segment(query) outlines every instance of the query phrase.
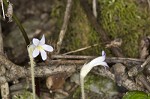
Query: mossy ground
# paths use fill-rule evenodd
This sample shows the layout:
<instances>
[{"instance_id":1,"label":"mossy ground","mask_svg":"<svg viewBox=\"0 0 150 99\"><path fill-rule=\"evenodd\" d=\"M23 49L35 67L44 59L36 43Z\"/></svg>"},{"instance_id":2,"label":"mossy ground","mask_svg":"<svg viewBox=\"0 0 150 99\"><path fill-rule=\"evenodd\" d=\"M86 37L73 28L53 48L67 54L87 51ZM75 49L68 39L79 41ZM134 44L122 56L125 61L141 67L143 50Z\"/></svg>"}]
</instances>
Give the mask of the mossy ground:
<instances>
[{"instance_id":1,"label":"mossy ground","mask_svg":"<svg viewBox=\"0 0 150 99\"><path fill-rule=\"evenodd\" d=\"M150 18L149 16L150 12L149 7L147 3L141 4L137 1L141 1L139 0L98 0L98 6L97 10L98 12L98 16L97 21L98 19L99 24L101 24L103 29L105 29L106 33L107 33L111 40L113 40L117 38L121 38L123 41L123 43L121 47L123 53L124 53L125 57L138 57L139 55L139 47L140 39L144 36L150 35ZM73 6L71 11L71 15L68 28L64 38L61 53L63 53L85 47L91 45L95 44L99 44L98 46L94 47L91 48L74 54L85 55L100 55L102 50L106 50L107 56L112 56L112 54L110 50L106 48L105 47L106 42L101 42L101 38L95 30L94 28L89 22L86 15L81 6L79 3L79 0L74 0L73 2ZM63 22L63 18L66 5L66 1L60 0L55 0L51 11L50 16L52 20L56 20L55 30L53 34L55 33L52 38L53 42L57 43L59 32L60 30ZM102 77L100 82L99 77L98 77L91 75L90 75L86 78L88 79L85 83L85 89L88 90L91 83L97 83L95 84L103 83L99 85L99 89L101 89L101 87L106 87L102 84L104 84L103 79L106 79ZM73 99L79 99L75 97L81 95L80 88L78 88L74 96L75 98ZM89 0L89 4L90 4L92 9L92 7L91 0Z\"/></svg>"},{"instance_id":2,"label":"mossy ground","mask_svg":"<svg viewBox=\"0 0 150 99\"><path fill-rule=\"evenodd\" d=\"M86 95L88 98L89 99L94 99L92 98L97 99L101 99L103 97L105 99L109 99L113 96L117 95L118 94L115 83L114 83L109 79L101 76L97 76L92 74L89 74L85 79L84 85L85 83L85 89L84 87ZM79 99L80 95L81 95L81 91L80 86L76 91L73 96L73 99Z\"/></svg>"},{"instance_id":3,"label":"mossy ground","mask_svg":"<svg viewBox=\"0 0 150 99\"><path fill-rule=\"evenodd\" d=\"M148 5L144 6L144 7L136 2L132 0L98 0L98 16L99 24L101 24L110 38L113 40L117 38L121 38L123 41L123 43L121 47L122 51L126 57L138 57L139 55L139 47L140 39L144 36L150 34L148 28L150 21L148 7ZM71 13L71 17L67 31L64 41L63 46L64 51L70 51L74 50L91 45L95 44L99 44L99 46L93 47L91 48L75 54L92 55L100 55L101 50L105 50L111 57L111 53L110 50L105 48L105 46L106 42L101 43L101 38L91 25L88 20L86 15L79 3L79 0L77 0L73 2L73 7ZM64 11L64 8L60 7L59 9L57 8L58 12ZM58 21L58 27L60 27L62 22ZM60 13L56 13L54 14L58 14L59 18L61 17ZM91 7L92 9L92 5L91 3ZM57 12L57 11L53 10L56 12ZM60 18L63 19L63 17Z\"/></svg>"},{"instance_id":4,"label":"mossy ground","mask_svg":"<svg viewBox=\"0 0 150 99\"><path fill-rule=\"evenodd\" d=\"M105 30L109 37L113 40L117 38L122 38L123 42L122 46L120 47L126 58L127 57L138 57L139 55L139 46L141 38L150 34L150 29L148 28L150 25L150 20L148 7L147 3L143 8L143 5L140 5L137 1L131 0L98 0L98 20L99 22ZM112 54L109 49L105 49L105 42L102 43L101 40L102 37L99 37L97 32L94 29L89 22L85 13L79 3L79 0L74 1L74 2L71 14L71 17L66 35L65 36L63 47L66 51L70 51L74 50L91 45L95 44L99 44L99 46L93 47L89 49L85 50L81 52L75 53L73 54L92 55L100 55L102 50L105 50L108 56L112 56ZM99 83L99 82L103 83L103 81L99 81L98 82L97 77L89 76L89 79L85 86L85 89L88 90L89 86L89 84L94 83ZM79 88L76 92L74 95L74 99L78 99L76 97L80 96L81 93ZM103 86L104 88L103 84L99 84L99 86L100 90Z\"/></svg>"}]
</instances>

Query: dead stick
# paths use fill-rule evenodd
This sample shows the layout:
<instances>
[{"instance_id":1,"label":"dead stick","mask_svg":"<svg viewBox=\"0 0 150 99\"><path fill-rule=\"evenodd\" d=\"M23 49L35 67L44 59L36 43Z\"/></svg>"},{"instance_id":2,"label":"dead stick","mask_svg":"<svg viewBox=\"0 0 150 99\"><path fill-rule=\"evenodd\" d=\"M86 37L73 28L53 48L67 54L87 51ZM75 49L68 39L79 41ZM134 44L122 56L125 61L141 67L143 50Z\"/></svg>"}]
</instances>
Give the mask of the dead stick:
<instances>
[{"instance_id":1,"label":"dead stick","mask_svg":"<svg viewBox=\"0 0 150 99\"><path fill-rule=\"evenodd\" d=\"M64 21L60 32L59 37L57 44L57 55L60 51L60 50L62 43L64 37L67 29L68 24L70 17L71 8L72 4L72 0L67 0L67 4L64 18Z\"/></svg>"},{"instance_id":2,"label":"dead stick","mask_svg":"<svg viewBox=\"0 0 150 99\"><path fill-rule=\"evenodd\" d=\"M150 61L150 54L147 59L145 61L141 66L143 69Z\"/></svg>"},{"instance_id":3,"label":"dead stick","mask_svg":"<svg viewBox=\"0 0 150 99\"><path fill-rule=\"evenodd\" d=\"M150 85L147 80L145 76L142 74L141 74L137 76L137 80L138 78L140 82L144 85L146 89L150 92Z\"/></svg>"},{"instance_id":4,"label":"dead stick","mask_svg":"<svg viewBox=\"0 0 150 99\"><path fill-rule=\"evenodd\" d=\"M64 65L60 65L58 66L54 65L52 66L36 66L35 69L35 77L43 77L59 73L61 73L65 72L69 74L75 72L77 67L74 65L67 65L69 66ZM8 71L6 71L6 79L3 79L3 76L0 76L0 84L2 84L7 81L7 82L14 81L12 80L21 78L30 77L30 68L26 69L22 67L20 68L23 68L18 70L18 68Z\"/></svg>"},{"instance_id":5,"label":"dead stick","mask_svg":"<svg viewBox=\"0 0 150 99\"><path fill-rule=\"evenodd\" d=\"M106 62L111 63L117 63L132 64L141 65L144 61L144 59L138 59L132 58L128 58L114 57L107 57L106 60ZM90 60L97 57L98 56L89 56L75 55L52 55L51 58L54 59L66 59L81 60Z\"/></svg>"},{"instance_id":6,"label":"dead stick","mask_svg":"<svg viewBox=\"0 0 150 99\"><path fill-rule=\"evenodd\" d=\"M98 46L98 44L94 44L94 45L89 46L78 49L73 51L69 51L69 52L62 54L65 55L70 54L82 51L93 47Z\"/></svg>"}]
</instances>

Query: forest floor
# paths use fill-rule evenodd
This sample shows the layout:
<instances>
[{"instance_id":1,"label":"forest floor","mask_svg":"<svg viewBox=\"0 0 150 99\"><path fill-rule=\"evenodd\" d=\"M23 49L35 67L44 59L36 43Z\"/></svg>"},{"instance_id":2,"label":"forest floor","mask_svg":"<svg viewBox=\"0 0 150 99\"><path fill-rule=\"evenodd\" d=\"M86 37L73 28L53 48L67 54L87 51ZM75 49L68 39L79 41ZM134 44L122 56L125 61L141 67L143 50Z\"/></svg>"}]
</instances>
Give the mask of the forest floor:
<instances>
[{"instance_id":1,"label":"forest floor","mask_svg":"<svg viewBox=\"0 0 150 99\"><path fill-rule=\"evenodd\" d=\"M85 99L121 99L126 92L136 90L148 93L150 90L150 81L149 76L150 72L149 65L150 60L149 56L150 52L150 31L149 25L150 20L148 12L149 10L149 0L139 0L134 4L129 5L130 1L132 4L134 0L128 0L128 4L124 0L120 0L126 5L121 8L122 12L119 11L121 5L119 1L116 0L113 7L113 0L105 0L109 2L108 8L117 9L116 12L111 9L108 13L108 19L105 15L108 9L104 7L99 7L101 3L105 6L106 2L101 2L97 0L98 9L102 8L102 11L97 10L98 15L97 18L93 15L91 1L82 0L78 1L68 0L63 1L57 0L13 0L9 1L13 4L13 12L18 18L26 32L31 43L33 38L41 39L42 35L44 34L46 39L46 43L54 47L54 51L52 53L48 53L48 58L46 61L42 61L40 57L35 59L36 63L35 72L36 78L36 92L39 99L80 99L81 95L80 86L80 70L83 65L96 57L101 56L101 51L104 49L107 55L106 60L110 68L97 67L92 70L85 80L85 91L87 98ZM15 64L14 66L20 66L23 71L28 71L30 64L27 49L27 45L23 36L14 19L11 23L8 19L1 21L2 29L4 53L7 59L0 59L0 62L6 60L6 62L1 63L6 66L9 73L7 61L10 61ZM31 94L31 79L29 75L26 78L23 73L19 75L11 74L15 72L15 70L10 73L7 79L10 89L10 96L14 99L28 99ZM143 8L143 5L146 10L141 9L142 14L136 14L138 9ZM46 83L51 83L51 78L53 83L49 88ZM110 21L110 17L116 21L114 25L114 21ZM115 15L117 11L120 16ZM132 8L136 11L131 11ZM127 13L125 9L129 10ZM21 96L15 96L19 94ZM42 71L40 75L40 70Z\"/></svg>"}]
</instances>

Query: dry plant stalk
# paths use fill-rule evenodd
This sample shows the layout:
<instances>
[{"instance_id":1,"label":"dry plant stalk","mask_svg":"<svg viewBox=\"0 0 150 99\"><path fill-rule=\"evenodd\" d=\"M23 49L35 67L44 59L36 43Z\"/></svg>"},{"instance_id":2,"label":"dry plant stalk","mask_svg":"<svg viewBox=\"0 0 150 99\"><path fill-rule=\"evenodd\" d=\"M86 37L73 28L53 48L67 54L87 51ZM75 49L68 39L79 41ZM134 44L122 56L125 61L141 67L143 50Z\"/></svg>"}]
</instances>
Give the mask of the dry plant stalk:
<instances>
[{"instance_id":1,"label":"dry plant stalk","mask_svg":"<svg viewBox=\"0 0 150 99\"><path fill-rule=\"evenodd\" d=\"M93 14L95 17L96 19L97 17L97 0L93 0Z\"/></svg>"},{"instance_id":2,"label":"dry plant stalk","mask_svg":"<svg viewBox=\"0 0 150 99\"><path fill-rule=\"evenodd\" d=\"M70 54L78 52L83 51L85 50L93 47L98 46L98 44L94 44L94 45L81 48L73 51L69 51L69 52L62 54L65 55Z\"/></svg>"},{"instance_id":3,"label":"dry plant stalk","mask_svg":"<svg viewBox=\"0 0 150 99\"><path fill-rule=\"evenodd\" d=\"M64 21L60 32L57 44L57 53L61 52L60 51L60 50L62 43L64 37L68 26L68 24L70 17L71 10L72 4L72 0L67 0L67 4L64 18Z\"/></svg>"}]
</instances>

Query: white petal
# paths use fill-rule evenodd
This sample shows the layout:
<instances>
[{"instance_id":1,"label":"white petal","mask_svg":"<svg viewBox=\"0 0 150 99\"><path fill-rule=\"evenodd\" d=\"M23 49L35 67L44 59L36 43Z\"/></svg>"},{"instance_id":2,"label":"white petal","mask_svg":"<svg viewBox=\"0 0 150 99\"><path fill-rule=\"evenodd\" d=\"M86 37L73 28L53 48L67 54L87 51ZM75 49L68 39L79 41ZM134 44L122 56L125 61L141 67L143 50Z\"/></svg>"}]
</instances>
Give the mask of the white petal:
<instances>
[{"instance_id":1,"label":"white petal","mask_svg":"<svg viewBox=\"0 0 150 99\"><path fill-rule=\"evenodd\" d=\"M101 62L101 64L100 65L105 67L109 67L107 63L105 62Z\"/></svg>"},{"instance_id":2,"label":"white petal","mask_svg":"<svg viewBox=\"0 0 150 99\"><path fill-rule=\"evenodd\" d=\"M106 56L106 54L103 50L102 52L102 56Z\"/></svg>"},{"instance_id":3,"label":"white petal","mask_svg":"<svg viewBox=\"0 0 150 99\"><path fill-rule=\"evenodd\" d=\"M43 49L47 51L52 52L54 50L52 46L45 44L41 46L43 47Z\"/></svg>"},{"instance_id":4,"label":"white petal","mask_svg":"<svg viewBox=\"0 0 150 99\"><path fill-rule=\"evenodd\" d=\"M34 58L38 56L39 54L39 50L36 48L35 48L32 54L32 55Z\"/></svg>"},{"instance_id":5,"label":"white petal","mask_svg":"<svg viewBox=\"0 0 150 99\"><path fill-rule=\"evenodd\" d=\"M89 66L93 66L93 67L101 64L101 61L102 63L105 59L105 56L102 56L98 57L94 59L90 62L89 63L88 62Z\"/></svg>"},{"instance_id":6,"label":"white petal","mask_svg":"<svg viewBox=\"0 0 150 99\"><path fill-rule=\"evenodd\" d=\"M47 59L47 55L45 51L44 50L40 50L41 55L42 59L42 60L46 60Z\"/></svg>"},{"instance_id":7,"label":"white petal","mask_svg":"<svg viewBox=\"0 0 150 99\"><path fill-rule=\"evenodd\" d=\"M106 67L104 68L109 67L106 62L100 62L98 63L93 65L91 64L87 64L83 65L83 68L82 66L80 74L83 78L84 77L90 72L92 68L98 65L100 65Z\"/></svg>"},{"instance_id":8,"label":"white petal","mask_svg":"<svg viewBox=\"0 0 150 99\"><path fill-rule=\"evenodd\" d=\"M45 44L45 36L43 35L40 41L40 45L41 45Z\"/></svg>"},{"instance_id":9,"label":"white petal","mask_svg":"<svg viewBox=\"0 0 150 99\"><path fill-rule=\"evenodd\" d=\"M38 39L34 38L33 39L32 41L35 46L37 46L38 45L40 41Z\"/></svg>"}]
</instances>

